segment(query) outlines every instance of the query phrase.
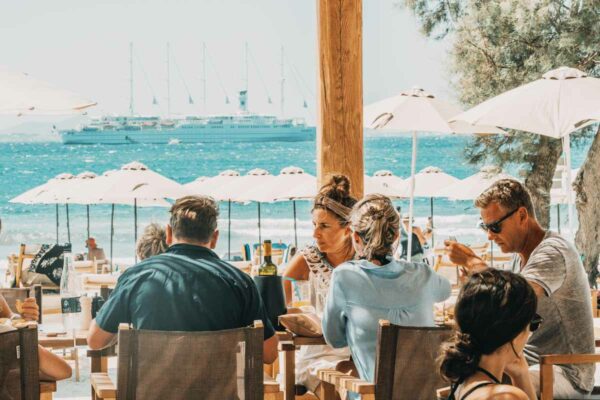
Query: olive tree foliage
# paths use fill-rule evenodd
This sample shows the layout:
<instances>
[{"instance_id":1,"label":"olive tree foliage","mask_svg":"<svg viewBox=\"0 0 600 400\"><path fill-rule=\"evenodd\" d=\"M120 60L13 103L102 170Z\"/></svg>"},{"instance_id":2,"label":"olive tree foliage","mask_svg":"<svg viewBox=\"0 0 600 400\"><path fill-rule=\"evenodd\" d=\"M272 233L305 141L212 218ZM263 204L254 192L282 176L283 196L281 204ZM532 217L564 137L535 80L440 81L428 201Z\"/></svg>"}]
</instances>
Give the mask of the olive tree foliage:
<instances>
[{"instance_id":1,"label":"olive tree foliage","mask_svg":"<svg viewBox=\"0 0 600 400\"><path fill-rule=\"evenodd\" d=\"M400 0L399 6L404 6L413 12L424 34L433 38L450 40L452 44L449 56L449 64L451 83L464 106L469 107L508 90L540 78L546 71L562 66L575 67L593 76L600 76L600 0L569 1L565 0ZM507 136L475 137L468 145L465 152L469 162L479 164L488 162L503 166L507 164L518 164L523 166L523 176L526 185L532 194L538 220L544 227L548 227L550 219L550 203L549 194L555 169L562 152L561 140L520 132L512 132ZM576 146L580 139L594 134L595 129L588 129L571 136Z\"/></svg>"}]
</instances>

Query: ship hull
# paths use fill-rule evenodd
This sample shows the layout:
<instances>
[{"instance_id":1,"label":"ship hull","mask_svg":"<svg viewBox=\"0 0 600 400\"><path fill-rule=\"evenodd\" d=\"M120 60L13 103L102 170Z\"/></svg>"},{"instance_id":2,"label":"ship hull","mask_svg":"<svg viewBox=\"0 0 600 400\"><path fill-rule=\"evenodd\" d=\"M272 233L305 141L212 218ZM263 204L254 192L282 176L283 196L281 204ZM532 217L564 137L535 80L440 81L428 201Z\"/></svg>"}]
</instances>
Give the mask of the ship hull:
<instances>
[{"instance_id":1,"label":"ship hull","mask_svg":"<svg viewBox=\"0 0 600 400\"><path fill-rule=\"evenodd\" d=\"M126 144L158 144L181 143L205 143L228 142L275 142L280 141L287 142L314 141L316 132L315 127L285 127L279 128L275 127L266 129L256 128L203 127L183 128L179 127L170 129L144 129L135 131L121 130L102 130L90 132L82 131L60 131L61 140L65 144L111 144L115 145Z\"/></svg>"}]
</instances>

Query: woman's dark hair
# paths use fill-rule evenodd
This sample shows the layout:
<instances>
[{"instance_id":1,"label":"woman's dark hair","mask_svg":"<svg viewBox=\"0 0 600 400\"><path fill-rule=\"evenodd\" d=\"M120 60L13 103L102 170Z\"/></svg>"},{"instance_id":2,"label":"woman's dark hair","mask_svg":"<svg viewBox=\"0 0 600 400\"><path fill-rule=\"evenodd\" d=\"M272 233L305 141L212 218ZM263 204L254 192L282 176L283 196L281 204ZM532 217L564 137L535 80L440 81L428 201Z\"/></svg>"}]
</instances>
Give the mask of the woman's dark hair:
<instances>
[{"instance_id":1,"label":"woman's dark hair","mask_svg":"<svg viewBox=\"0 0 600 400\"><path fill-rule=\"evenodd\" d=\"M335 215L342 225L347 225L350 210L347 210L347 215L343 215L345 210L340 210L336 207L331 207L325 199L332 200L346 208L351 209L358 200L350 195L350 181L348 177L340 174L328 176L326 181L320 189L314 200L313 211L316 209L324 209L331 212Z\"/></svg>"},{"instance_id":2,"label":"woman's dark hair","mask_svg":"<svg viewBox=\"0 0 600 400\"><path fill-rule=\"evenodd\" d=\"M512 272L488 269L481 272L473 274L460 291L455 308L455 317L458 327L457 333L453 339L443 345L442 350L440 369L442 376L453 383L460 383L476 372L481 356L492 353L503 345L510 342L524 330L534 317L537 306L537 298L533 289L523 277Z\"/></svg>"}]
</instances>

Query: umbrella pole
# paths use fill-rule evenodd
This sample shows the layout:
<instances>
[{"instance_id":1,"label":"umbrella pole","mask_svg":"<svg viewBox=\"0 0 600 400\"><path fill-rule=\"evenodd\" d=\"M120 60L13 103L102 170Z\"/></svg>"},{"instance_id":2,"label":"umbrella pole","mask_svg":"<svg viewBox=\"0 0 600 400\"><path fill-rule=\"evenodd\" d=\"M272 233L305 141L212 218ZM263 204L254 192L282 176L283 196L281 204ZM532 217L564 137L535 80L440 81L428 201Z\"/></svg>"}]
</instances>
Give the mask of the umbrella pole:
<instances>
[{"instance_id":1,"label":"umbrella pole","mask_svg":"<svg viewBox=\"0 0 600 400\"><path fill-rule=\"evenodd\" d=\"M90 210L89 205L86 205L87 223L87 238L91 237L90 236Z\"/></svg>"},{"instance_id":2,"label":"umbrella pole","mask_svg":"<svg viewBox=\"0 0 600 400\"><path fill-rule=\"evenodd\" d=\"M295 241L294 241L296 249L298 248L298 244L297 227L297 220L296 203L294 199L292 202L293 206L293 210L294 226L294 237Z\"/></svg>"},{"instance_id":3,"label":"umbrella pole","mask_svg":"<svg viewBox=\"0 0 600 400\"><path fill-rule=\"evenodd\" d=\"M408 232L407 255L407 261L411 262L412 252L412 247L413 221L412 223L414 212L414 198L415 180L416 168L417 146L417 136L416 132L412 132L412 147L411 170L410 190L409 211L409 227Z\"/></svg>"},{"instance_id":4,"label":"umbrella pole","mask_svg":"<svg viewBox=\"0 0 600 400\"><path fill-rule=\"evenodd\" d=\"M490 240L491 248L490 246L491 258L491 266L493 269L494 265L494 244L493 240Z\"/></svg>"},{"instance_id":5,"label":"umbrella pole","mask_svg":"<svg viewBox=\"0 0 600 400\"><path fill-rule=\"evenodd\" d=\"M258 253L259 259L258 258L259 265L261 262L262 253L261 255L262 246L261 226L261 206L260 202L257 202L258 210L258 226L259 240Z\"/></svg>"},{"instance_id":6,"label":"umbrella pole","mask_svg":"<svg viewBox=\"0 0 600 400\"><path fill-rule=\"evenodd\" d=\"M70 223L69 216L69 208L68 203L65 204L66 212L66 217L67 231L68 243L71 243Z\"/></svg>"},{"instance_id":7,"label":"umbrella pole","mask_svg":"<svg viewBox=\"0 0 600 400\"><path fill-rule=\"evenodd\" d=\"M568 202L568 216L569 236L573 239L575 233L573 230L574 226L574 222L573 203L572 193L571 160L570 137L568 134L567 136L563 137L563 146L565 153L565 162L567 170L567 186L566 190Z\"/></svg>"},{"instance_id":8,"label":"umbrella pole","mask_svg":"<svg viewBox=\"0 0 600 400\"><path fill-rule=\"evenodd\" d=\"M110 271L112 274L113 270L113 247L114 227L114 220L115 204L113 203L111 207L111 216L110 237L110 260L111 258L110 265Z\"/></svg>"},{"instance_id":9,"label":"umbrella pole","mask_svg":"<svg viewBox=\"0 0 600 400\"><path fill-rule=\"evenodd\" d=\"M431 226L431 235L432 249L435 249L434 228L434 224L433 220L434 212L434 202L433 197L430 197L430 206Z\"/></svg>"},{"instance_id":10,"label":"umbrella pole","mask_svg":"<svg viewBox=\"0 0 600 400\"><path fill-rule=\"evenodd\" d=\"M59 205L57 202L56 207L56 242L58 245L59 241Z\"/></svg>"},{"instance_id":11,"label":"umbrella pole","mask_svg":"<svg viewBox=\"0 0 600 400\"><path fill-rule=\"evenodd\" d=\"M558 204L556 205L557 217L557 228L559 235L561 232L561 219L560 208L560 204Z\"/></svg>"},{"instance_id":12,"label":"umbrella pole","mask_svg":"<svg viewBox=\"0 0 600 400\"><path fill-rule=\"evenodd\" d=\"M228 250L227 254L228 260L231 260L231 199L229 199L228 202Z\"/></svg>"},{"instance_id":13,"label":"umbrella pole","mask_svg":"<svg viewBox=\"0 0 600 400\"><path fill-rule=\"evenodd\" d=\"M137 208L137 199L134 199L134 261L137 265L137 253L135 250L136 244L137 246L137 225L138 221Z\"/></svg>"}]
</instances>

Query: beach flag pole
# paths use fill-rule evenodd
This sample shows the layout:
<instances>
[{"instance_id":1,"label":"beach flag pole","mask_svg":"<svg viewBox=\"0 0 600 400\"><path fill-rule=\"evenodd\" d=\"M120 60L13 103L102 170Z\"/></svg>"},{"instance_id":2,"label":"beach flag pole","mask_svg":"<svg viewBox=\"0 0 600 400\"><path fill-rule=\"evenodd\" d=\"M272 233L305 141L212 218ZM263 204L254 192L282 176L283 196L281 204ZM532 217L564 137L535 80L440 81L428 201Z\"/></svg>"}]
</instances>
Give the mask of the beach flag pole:
<instances>
[{"instance_id":1,"label":"beach flag pole","mask_svg":"<svg viewBox=\"0 0 600 400\"><path fill-rule=\"evenodd\" d=\"M417 146L417 135L416 131L412 131L412 147L411 170L410 190L409 209L409 228L408 232L407 255L407 261L411 262L412 252L413 218L414 214L414 198L415 180L416 168Z\"/></svg>"},{"instance_id":2,"label":"beach flag pole","mask_svg":"<svg viewBox=\"0 0 600 400\"><path fill-rule=\"evenodd\" d=\"M56 207L56 242L58 245L59 241L59 205L57 202Z\"/></svg>"},{"instance_id":3,"label":"beach flag pole","mask_svg":"<svg viewBox=\"0 0 600 400\"><path fill-rule=\"evenodd\" d=\"M430 204L431 224L431 233L432 249L435 249L434 229L434 201L433 197L430 197Z\"/></svg>"},{"instance_id":4,"label":"beach flag pole","mask_svg":"<svg viewBox=\"0 0 600 400\"><path fill-rule=\"evenodd\" d=\"M67 233L68 243L71 243L70 223L69 218L69 208L68 203L65 204L66 210L66 215Z\"/></svg>"},{"instance_id":5,"label":"beach flag pole","mask_svg":"<svg viewBox=\"0 0 600 400\"><path fill-rule=\"evenodd\" d=\"M262 248L262 244L261 225L261 206L260 202L257 202L258 210L258 228L259 238L258 255L259 259L258 262L260 265L262 256L261 252Z\"/></svg>"},{"instance_id":6,"label":"beach flag pole","mask_svg":"<svg viewBox=\"0 0 600 400\"><path fill-rule=\"evenodd\" d=\"M86 205L87 223L87 238L91 237L90 236L90 210L89 205Z\"/></svg>"},{"instance_id":7,"label":"beach flag pole","mask_svg":"<svg viewBox=\"0 0 600 400\"><path fill-rule=\"evenodd\" d=\"M558 204L556 205L557 217L557 230L560 235L561 232L561 221L560 208L560 204Z\"/></svg>"},{"instance_id":8,"label":"beach flag pole","mask_svg":"<svg viewBox=\"0 0 600 400\"><path fill-rule=\"evenodd\" d=\"M231 199L229 199L228 202L228 246L227 259L231 261Z\"/></svg>"},{"instance_id":9,"label":"beach flag pole","mask_svg":"<svg viewBox=\"0 0 600 400\"><path fill-rule=\"evenodd\" d=\"M296 205L296 201L294 200L292 200L293 208L294 226L294 233L295 245L297 249L298 247L297 226L297 218Z\"/></svg>"},{"instance_id":10,"label":"beach flag pole","mask_svg":"<svg viewBox=\"0 0 600 400\"><path fill-rule=\"evenodd\" d=\"M112 274L113 270L113 247L114 227L114 217L115 205L116 204L112 203L111 210L111 217L110 238L110 260L111 258L110 267L110 271Z\"/></svg>"},{"instance_id":11,"label":"beach flag pole","mask_svg":"<svg viewBox=\"0 0 600 400\"><path fill-rule=\"evenodd\" d=\"M137 246L137 222L138 218L137 211L137 198L134 198L134 261L137 265L137 253L135 250L136 244Z\"/></svg>"}]
</instances>

